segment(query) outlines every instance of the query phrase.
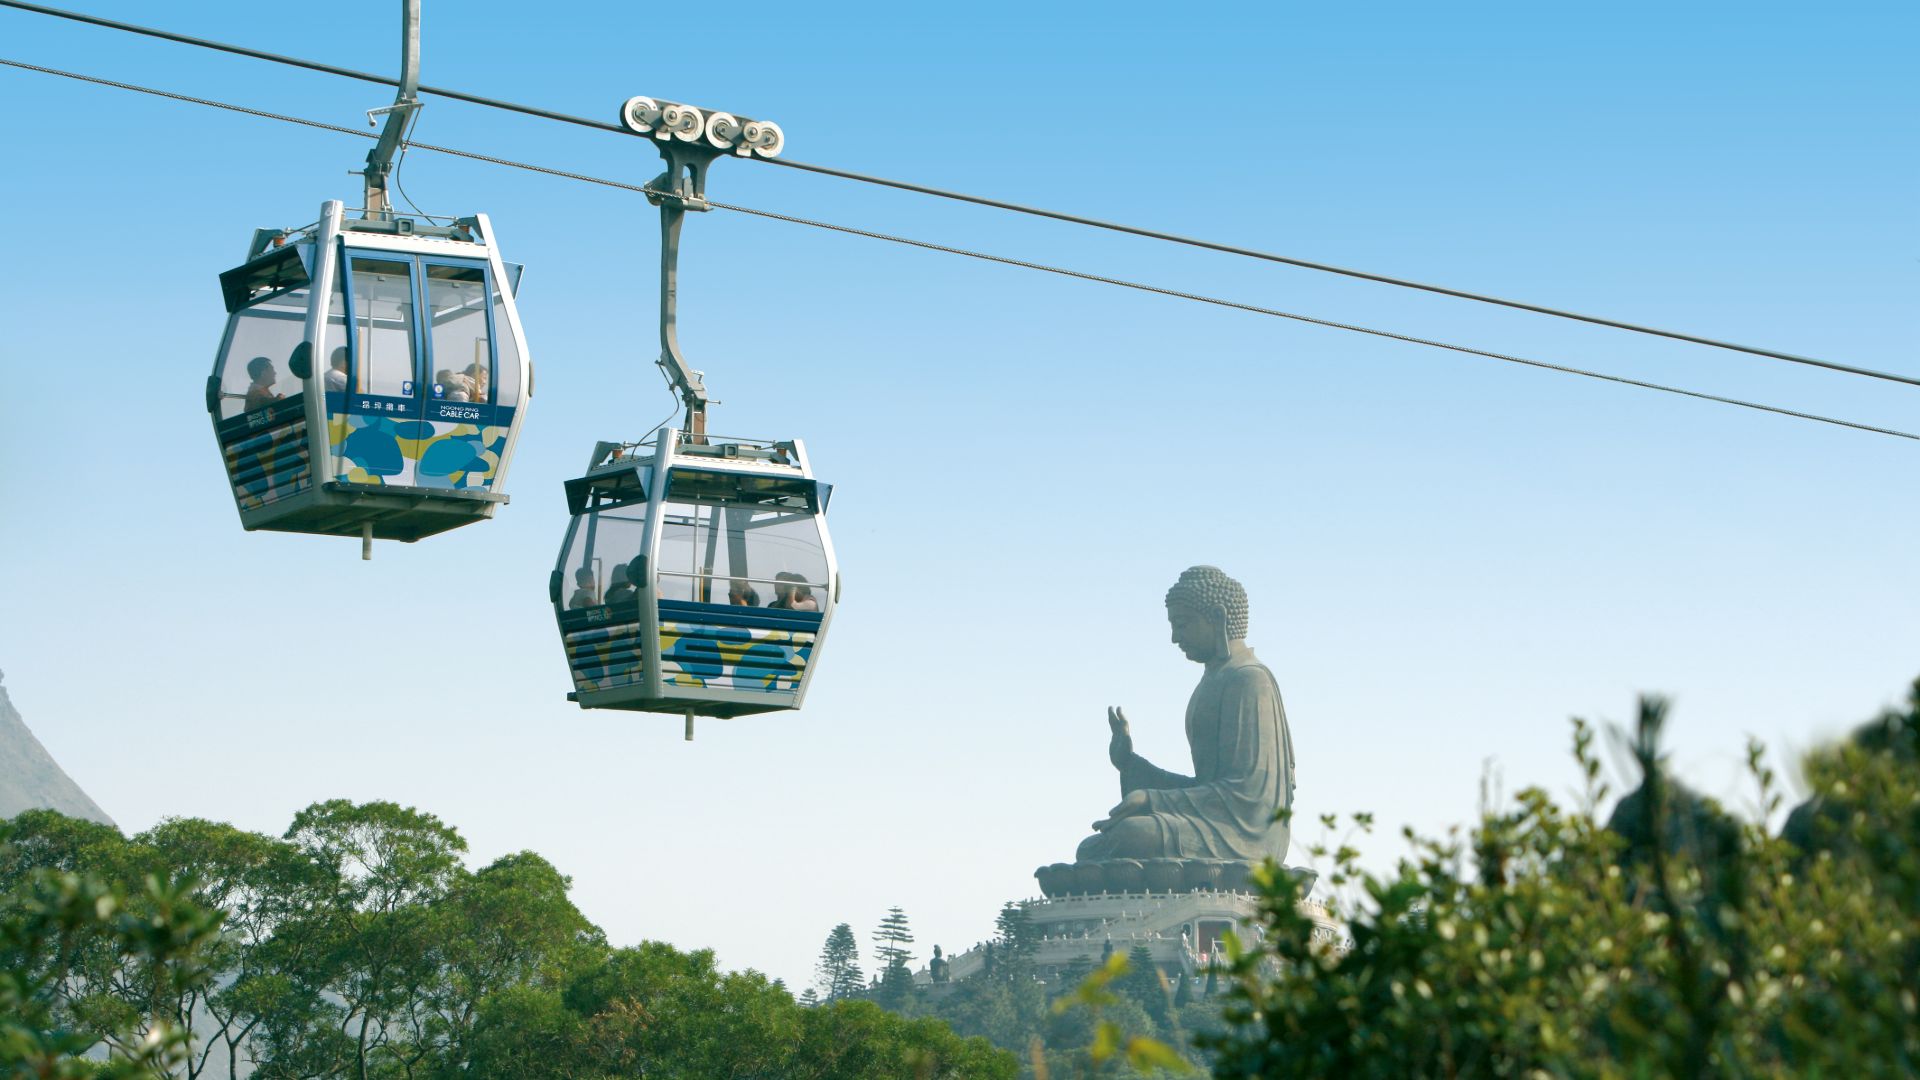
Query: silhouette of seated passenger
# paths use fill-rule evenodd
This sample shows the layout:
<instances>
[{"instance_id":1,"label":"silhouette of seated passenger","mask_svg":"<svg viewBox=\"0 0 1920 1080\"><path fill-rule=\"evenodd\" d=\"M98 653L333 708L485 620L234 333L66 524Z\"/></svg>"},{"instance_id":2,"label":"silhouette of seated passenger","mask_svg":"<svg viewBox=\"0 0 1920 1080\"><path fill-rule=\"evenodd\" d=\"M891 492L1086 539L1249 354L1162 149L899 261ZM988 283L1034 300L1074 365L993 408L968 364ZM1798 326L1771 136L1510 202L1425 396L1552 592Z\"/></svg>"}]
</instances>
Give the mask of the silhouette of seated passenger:
<instances>
[{"instance_id":1,"label":"silhouette of seated passenger","mask_svg":"<svg viewBox=\"0 0 1920 1080\"><path fill-rule=\"evenodd\" d=\"M758 593L746 580L736 578L731 580L728 595L728 604L735 606L758 607L760 602Z\"/></svg>"},{"instance_id":2,"label":"silhouette of seated passenger","mask_svg":"<svg viewBox=\"0 0 1920 1080\"><path fill-rule=\"evenodd\" d=\"M628 573L628 581L635 587L636 591L645 584L645 561L644 556L636 555L626 566Z\"/></svg>"},{"instance_id":3,"label":"silhouette of seated passenger","mask_svg":"<svg viewBox=\"0 0 1920 1080\"><path fill-rule=\"evenodd\" d=\"M595 573L591 567L582 567L575 572L576 589L570 598L567 606L570 610L596 606L600 603Z\"/></svg>"},{"instance_id":4,"label":"silhouette of seated passenger","mask_svg":"<svg viewBox=\"0 0 1920 1080\"><path fill-rule=\"evenodd\" d=\"M629 578L628 565L622 564L614 567L611 572L609 586L606 592L605 601L608 605L629 604L637 603L638 591Z\"/></svg>"},{"instance_id":5,"label":"silhouette of seated passenger","mask_svg":"<svg viewBox=\"0 0 1920 1080\"><path fill-rule=\"evenodd\" d=\"M477 402L485 402L489 399L490 385L490 374L488 364L476 360L461 372L461 376L465 381L471 400Z\"/></svg>"},{"instance_id":6,"label":"silhouette of seated passenger","mask_svg":"<svg viewBox=\"0 0 1920 1080\"><path fill-rule=\"evenodd\" d=\"M452 402L468 402L474 400L475 383L465 374L457 374L451 369L442 369L436 375L435 380L442 388L445 400Z\"/></svg>"},{"instance_id":7,"label":"silhouette of seated passenger","mask_svg":"<svg viewBox=\"0 0 1920 1080\"><path fill-rule=\"evenodd\" d=\"M324 373L324 389L329 392L345 392L348 386L348 371L349 363L348 350L343 346L335 348L331 354L329 370Z\"/></svg>"},{"instance_id":8,"label":"silhouette of seated passenger","mask_svg":"<svg viewBox=\"0 0 1920 1080\"><path fill-rule=\"evenodd\" d=\"M770 608L810 612L819 612L819 604L801 575L784 571L776 574L776 599L770 604Z\"/></svg>"},{"instance_id":9,"label":"silhouette of seated passenger","mask_svg":"<svg viewBox=\"0 0 1920 1080\"><path fill-rule=\"evenodd\" d=\"M248 361L247 371L251 381L245 396L244 409L249 412L267 407L281 399L282 395L274 390L277 373L271 360L264 356L257 356Z\"/></svg>"}]
</instances>

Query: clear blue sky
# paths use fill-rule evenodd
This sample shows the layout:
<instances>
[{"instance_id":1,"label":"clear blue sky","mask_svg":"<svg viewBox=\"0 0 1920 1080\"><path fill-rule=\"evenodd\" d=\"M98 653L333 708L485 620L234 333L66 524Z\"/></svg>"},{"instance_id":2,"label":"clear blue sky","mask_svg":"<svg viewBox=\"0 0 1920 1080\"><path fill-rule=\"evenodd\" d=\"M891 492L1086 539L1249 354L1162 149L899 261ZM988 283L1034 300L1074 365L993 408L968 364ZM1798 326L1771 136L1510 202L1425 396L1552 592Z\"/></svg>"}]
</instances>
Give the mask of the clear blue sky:
<instances>
[{"instance_id":1,"label":"clear blue sky","mask_svg":"<svg viewBox=\"0 0 1920 1080\"><path fill-rule=\"evenodd\" d=\"M311 222L325 198L355 199L365 141L2 69L0 229L0 663L15 701L59 761L130 832L179 813L275 832L313 799L394 799L443 815L484 859L530 847L574 877L577 903L619 943L657 937L803 983L828 928L845 919L865 935L892 903L907 908L924 953L982 939L1001 900L1033 894L1032 867L1064 858L1118 794L1104 755L1106 705L1125 705L1148 756L1181 764L1180 709L1197 672L1167 642L1160 597L1184 565L1214 562L1248 584L1254 646L1281 679L1295 732L1302 814L1373 810L1388 827L1371 857L1389 859L1400 823L1431 832L1470 818L1487 761L1505 786L1572 787L1567 717L1626 719L1640 689L1676 695L1675 761L1698 787L1746 806L1738 760L1750 733L1791 754L1868 716L1920 673L1914 444L716 212L688 224L682 339L718 397L717 431L807 439L833 502L846 595L805 713L707 724L685 745L676 720L576 710L544 589L565 524L561 487L598 439L641 435L670 407L652 367L657 225L638 196L418 152L402 183L428 211L491 214L514 261L539 384L497 521L359 560L356 543L241 532L199 398L223 321L216 282L256 227ZM424 80L602 118L639 92L779 120L793 157L1916 374L1917 17L1909 4L1396 5L801 7L743 4L672 18L655 7L427 1ZM1920 392L735 162L712 177L714 197L1909 429L1920 427ZM0 10L0 55L350 125L390 98L380 88ZM328 9L85 0L85 10L369 70L396 68L394 3L357 0ZM419 138L640 183L659 170L645 143L432 99Z\"/></svg>"}]
</instances>

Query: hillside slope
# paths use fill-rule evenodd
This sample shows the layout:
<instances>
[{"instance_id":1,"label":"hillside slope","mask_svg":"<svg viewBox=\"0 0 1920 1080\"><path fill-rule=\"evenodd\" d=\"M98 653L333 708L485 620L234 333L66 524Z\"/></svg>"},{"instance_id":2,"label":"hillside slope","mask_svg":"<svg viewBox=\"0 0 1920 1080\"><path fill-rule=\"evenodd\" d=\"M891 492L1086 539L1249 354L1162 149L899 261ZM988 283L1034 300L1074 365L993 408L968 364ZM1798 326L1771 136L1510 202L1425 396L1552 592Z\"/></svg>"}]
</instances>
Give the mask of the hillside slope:
<instances>
[{"instance_id":1,"label":"hillside slope","mask_svg":"<svg viewBox=\"0 0 1920 1080\"><path fill-rule=\"evenodd\" d=\"M9 818L25 810L39 808L56 810L71 817L85 818L110 825L115 823L65 772L34 735L12 703L4 685L4 674L0 672L0 819Z\"/></svg>"}]
</instances>

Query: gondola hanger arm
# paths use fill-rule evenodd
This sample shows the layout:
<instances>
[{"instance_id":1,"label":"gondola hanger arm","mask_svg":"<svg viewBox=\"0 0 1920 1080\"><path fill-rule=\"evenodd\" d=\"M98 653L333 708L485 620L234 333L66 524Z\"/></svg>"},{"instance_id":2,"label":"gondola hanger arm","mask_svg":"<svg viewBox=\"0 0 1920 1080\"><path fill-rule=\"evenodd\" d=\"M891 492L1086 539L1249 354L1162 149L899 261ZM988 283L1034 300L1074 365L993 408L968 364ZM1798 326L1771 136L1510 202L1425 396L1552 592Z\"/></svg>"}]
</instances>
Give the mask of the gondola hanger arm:
<instances>
[{"instance_id":1,"label":"gondola hanger arm","mask_svg":"<svg viewBox=\"0 0 1920 1080\"><path fill-rule=\"evenodd\" d=\"M636 134L649 136L667 164L666 170L647 185L647 199L660 208L662 233L660 333L662 351L658 362L686 409L685 429L692 440L704 439L706 410L711 401L700 373L688 364L677 340L677 268L681 228L687 211L707 211L711 208L705 198L706 172L714 160L727 155L772 158L784 148L784 134L778 124L637 95L624 102L619 110L622 125Z\"/></svg>"},{"instance_id":2,"label":"gondola hanger arm","mask_svg":"<svg viewBox=\"0 0 1920 1080\"><path fill-rule=\"evenodd\" d=\"M401 0L402 57L400 82L393 105L368 111L370 123L376 115L385 114L384 125L374 148L369 152L363 172L365 184L364 208L368 217L391 217L391 203L388 196L388 185L395 158L412 115L422 105L418 98L420 46L421 0Z\"/></svg>"}]
</instances>

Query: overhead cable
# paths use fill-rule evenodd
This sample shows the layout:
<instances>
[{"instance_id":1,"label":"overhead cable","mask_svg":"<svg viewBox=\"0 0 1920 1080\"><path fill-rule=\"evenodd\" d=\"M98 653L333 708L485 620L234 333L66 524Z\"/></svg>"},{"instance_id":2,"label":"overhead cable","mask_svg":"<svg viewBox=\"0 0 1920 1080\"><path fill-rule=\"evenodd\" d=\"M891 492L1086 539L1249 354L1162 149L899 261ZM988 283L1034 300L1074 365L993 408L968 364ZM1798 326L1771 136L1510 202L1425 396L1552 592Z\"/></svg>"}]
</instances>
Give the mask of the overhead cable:
<instances>
[{"instance_id":1,"label":"overhead cable","mask_svg":"<svg viewBox=\"0 0 1920 1080\"><path fill-rule=\"evenodd\" d=\"M791 223L1165 296L1532 367L1867 432L1920 441L1920 434L1544 361L1158 286L775 212L708 199L707 204L713 208ZM1 65L363 138L378 138L373 132L2 58ZM646 195L667 194L640 185L412 140L408 147Z\"/></svg>"},{"instance_id":2,"label":"overhead cable","mask_svg":"<svg viewBox=\"0 0 1920 1080\"><path fill-rule=\"evenodd\" d=\"M776 165L1044 218L1373 282L1715 348L1920 387L1920 378L1855 366L1754 346L1746 345L1470 291L1108 221L792 160L784 157L770 160Z\"/></svg>"},{"instance_id":3,"label":"overhead cable","mask_svg":"<svg viewBox=\"0 0 1920 1080\"><path fill-rule=\"evenodd\" d=\"M1744 400L1420 337L1085 272L752 208L707 200L712 207L1018 267L1336 329L1565 373L1871 432L1920 441L1920 435Z\"/></svg>"},{"instance_id":4,"label":"overhead cable","mask_svg":"<svg viewBox=\"0 0 1920 1080\"><path fill-rule=\"evenodd\" d=\"M400 86L400 79L267 51L201 38L17 0L0 0L1 6L135 34L386 86ZM417 87L418 92L555 121L626 135L634 134L620 125L444 88L422 84Z\"/></svg>"},{"instance_id":5,"label":"overhead cable","mask_svg":"<svg viewBox=\"0 0 1920 1080\"><path fill-rule=\"evenodd\" d=\"M763 159L793 169L1104 230L1424 292L1843 373L1920 387L1920 377L1872 369L1513 299L1083 216L783 158ZM2 6L373 83L397 86L400 80L313 61L17 0L0 0ZM617 124L440 87L420 85L419 92L564 123L635 137L635 133Z\"/></svg>"}]
</instances>

